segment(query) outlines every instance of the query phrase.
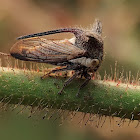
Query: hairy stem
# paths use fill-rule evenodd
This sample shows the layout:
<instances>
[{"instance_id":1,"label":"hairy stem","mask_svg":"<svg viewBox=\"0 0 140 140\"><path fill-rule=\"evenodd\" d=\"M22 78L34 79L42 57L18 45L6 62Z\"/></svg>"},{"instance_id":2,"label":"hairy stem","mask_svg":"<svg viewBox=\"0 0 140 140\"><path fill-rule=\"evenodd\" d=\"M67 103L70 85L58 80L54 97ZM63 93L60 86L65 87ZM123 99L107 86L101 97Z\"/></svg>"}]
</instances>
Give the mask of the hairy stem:
<instances>
[{"instance_id":1,"label":"hairy stem","mask_svg":"<svg viewBox=\"0 0 140 140\"><path fill-rule=\"evenodd\" d=\"M132 120L137 119L135 120L140 120L140 86L136 86L112 82L96 80L91 80L87 86L80 91L81 98L75 97L78 90L79 85L83 82L84 79L77 79L73 81L70 85L65 88L62 95L57 94L61 89L66 78L62 77L56 77L56 76L45 78L47 79L41 80L40 77L44 74L38 72L23 70L13 69L9 68L0 68L0 102L11 104L19 104L33 106L39 106L41 109L46 107L56 109L61 109L73 111L78 111L88 113L98 114L102 115L113 116L124 118L128 118Z\"/></svg>"}]
</instances>

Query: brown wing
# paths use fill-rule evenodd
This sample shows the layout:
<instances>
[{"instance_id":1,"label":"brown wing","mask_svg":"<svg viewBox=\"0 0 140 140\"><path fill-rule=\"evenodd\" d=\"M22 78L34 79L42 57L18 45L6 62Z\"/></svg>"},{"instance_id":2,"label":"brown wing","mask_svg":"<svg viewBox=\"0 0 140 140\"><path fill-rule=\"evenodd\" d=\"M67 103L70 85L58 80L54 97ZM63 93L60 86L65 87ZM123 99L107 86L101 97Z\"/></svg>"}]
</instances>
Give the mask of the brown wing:
<instances>
[{"instance_id":1,"label":"brown wing","mask_svg":"<svg viewBox=\"0 0 140 140\"><path fill-rule=\"evenodd\" d=\"M65 62L69 60L83 56L84 56L85 52L85 51L77 47L71 43L67 40L56 41L48 40L40 38L33 38L29 39L21 40L14 44L15 45L11 48L10 52L12 56L18 59L28 61L34 61L38 62L54 64L57 63Z\"/></svg>"}]
</instances>

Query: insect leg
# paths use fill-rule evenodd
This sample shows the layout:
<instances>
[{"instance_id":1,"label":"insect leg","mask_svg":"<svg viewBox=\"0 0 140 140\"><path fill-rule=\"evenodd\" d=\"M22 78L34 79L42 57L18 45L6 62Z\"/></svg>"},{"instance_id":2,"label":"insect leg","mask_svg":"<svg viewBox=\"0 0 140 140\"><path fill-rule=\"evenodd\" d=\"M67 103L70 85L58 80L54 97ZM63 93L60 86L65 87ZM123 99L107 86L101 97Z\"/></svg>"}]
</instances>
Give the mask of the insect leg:
<instances>
[{"instance_id":1,"label":"insect leg","mask_svg":"<svg viewBox=\"0 0 140 140\"><path fill-rule=\"evenodd\" d=\"M73 76L66 80L62 88L58 93L58 94L62 95L61 94L65 87L71 83L73 79L74 79L81 73L79 72L80 71L76 72L75 73Z\"/></svg>"},{"instance_id":2,"label":"insect leg","mask_svg":"<svg viewBox=\"0 0 140 140\"><path fill-rule=\"evenodd\" d=\"M43 79L49 75L49 74L57 72L70 70L74 70L78 67L76 63L76 65L73 65L67 64L67 67L65 64L66 67L58 69L59 68L54 69L48 73L42 76L41 79ZM63 65L62 64L62 66L63 66Z\"/></svg>"},{"instance_id":3,"label":"insect leg","mask_svg":"<svg viewBox=\"0 0 140 140\"><path fill-rule=\"evenodd\" d=\"M91 75L87 73L83 76L87 79L82 83L82 86L81 84L78 90L78 93L75 95L78 97L81 95L79 94L81 89L86 86L91 79Z\"/></svg>"},{"instance_id":4,"label":"insect leg","mask_svg":"<svg viewBox=\"0 0 140 140\"><path fill-rule=\"evenodd\" d=\"M0 55L7 56L12 56L9 54L0 52Z\"/></svg>"},{"instance_id":5,"label":"insect leg","mask_svg":"<svg viewBox=\"0 0 140 140\"><path fill-rule=\"evenodd\" d=\"M57 72L69 70L68 67L64 67L66 68L62 68L58 69L58 68L52 70L46 74L41 77L41 79L42 79L46 78L49 74Z\"/></svg>"}]
</instances>

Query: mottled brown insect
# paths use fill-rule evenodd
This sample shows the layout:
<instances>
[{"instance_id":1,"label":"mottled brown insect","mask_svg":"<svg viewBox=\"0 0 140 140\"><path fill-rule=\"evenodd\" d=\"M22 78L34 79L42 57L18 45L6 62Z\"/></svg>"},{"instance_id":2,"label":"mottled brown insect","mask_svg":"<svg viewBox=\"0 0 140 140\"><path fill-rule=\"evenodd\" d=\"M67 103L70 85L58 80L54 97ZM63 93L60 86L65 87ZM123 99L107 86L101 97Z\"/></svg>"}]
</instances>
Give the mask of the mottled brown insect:
<instances>
[{"instance_id":1,"label":"mottled brown insect","mask_svg":"<svg viewBox=\"0 0 140 140\"><path fill-rule=\"evenodd\" d=\"M10 51L11 56L12 56L18 59L26 61L32 61L44 63L47 63L59 66L64 66L61 68L52 70L49 74L61 71L73 70L75 71L74 75L67 80L64 84L62 89L60 90L59 94L61 94L65 86L67 86L72 80L78 76L85 77L86 80L84 82L80 87L79 90L84 87L90 80L91 79L91 75L95 73L101 64L101 63L103 59L103 41L101 36L102 30L102 25L100 21L99 20L95 20L95 22L90 30L86 30L78 28L66 28L55 30L39 33L23 36L22 36L16 39L20 40L18 42L14 44ZM66 33L68 32L73 33L74 37L70 39L59 40L49 40L37 37L47 35L59 33ZM45 74L42 78L42 79L47 76ZM77 96L78 94L79 96L79 91L78 92Z\"/></svg>"}]
</instances>

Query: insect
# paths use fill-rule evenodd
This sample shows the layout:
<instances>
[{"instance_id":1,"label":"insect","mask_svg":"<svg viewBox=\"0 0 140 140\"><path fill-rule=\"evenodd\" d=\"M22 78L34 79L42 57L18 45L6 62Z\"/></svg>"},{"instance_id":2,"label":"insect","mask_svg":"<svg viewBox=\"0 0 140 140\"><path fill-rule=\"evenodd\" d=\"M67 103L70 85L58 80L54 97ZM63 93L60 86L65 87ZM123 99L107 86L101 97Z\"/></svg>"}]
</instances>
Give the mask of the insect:
<instances>
[{"instance_id":1,"label":"insect","mask_svg":"<svg viewBox=\"0 0 140 140\"><path fill-rule=\"evenodd\" d=\"M83 83L79 88L77 95L78 97L79 95L80 89L87 85L90 80L91 80L91 76L97 71L100 66L102 61L103 61L103 42L101 34L102 34L102 25L100 21L99 20L95 20L94 24L90 30L86 30L78 28L65 28L44 32L33 34L22 36L17 38L18 42L14 44L10 51L10 55L17 59L23 60L26 61L32 61L44 63L47 63L58 66L60 67L51 71L47 74L42 76L41 79L45 78L48 74L62 71L73 70L74 72L73 76L66 80L62 88L59 92L59 94L61 94L65 87L72 82L72 80L79 76L84 77L85 77L85 81ZM66 32L73 33L74 37L70 39L58 40L49 40L41 38L38 37L41 36L54 34L61 33L68 33Z\"/></svg>"}]
</instances>

